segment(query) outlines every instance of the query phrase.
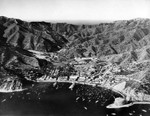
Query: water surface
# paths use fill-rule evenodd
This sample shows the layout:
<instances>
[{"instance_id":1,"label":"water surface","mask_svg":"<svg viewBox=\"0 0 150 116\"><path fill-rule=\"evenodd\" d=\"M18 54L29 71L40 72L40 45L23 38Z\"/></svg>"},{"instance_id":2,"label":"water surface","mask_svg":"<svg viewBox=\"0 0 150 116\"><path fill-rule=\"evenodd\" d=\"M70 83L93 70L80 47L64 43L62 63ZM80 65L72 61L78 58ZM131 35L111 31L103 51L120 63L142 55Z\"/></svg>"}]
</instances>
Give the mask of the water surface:
<instances>
[{"instance_id":1,"label":"water surface","mask_svg":"<svg viewBox=\"0 0 150 116\"><path fill-rule=\"evenodd\" d=\"M40 116L112 116L110 115L125 116L133 115L140 116L149 116L150 112L150 105L134 105L128 108L114 109L107 109L106 106L114 101L114 97L120 96L118 94L106 89L102 88L98 88L90 86L82 85L76 85L72 92L69 88L70 84L62 83L61 83L54 87L52 83L38 83L40 84L35 84L31 89L25 90L21 92L7 93L0 93L0 115L19 116L27 116L25 115L35 116L39 115Z\"/></svg>"}]
</instances>

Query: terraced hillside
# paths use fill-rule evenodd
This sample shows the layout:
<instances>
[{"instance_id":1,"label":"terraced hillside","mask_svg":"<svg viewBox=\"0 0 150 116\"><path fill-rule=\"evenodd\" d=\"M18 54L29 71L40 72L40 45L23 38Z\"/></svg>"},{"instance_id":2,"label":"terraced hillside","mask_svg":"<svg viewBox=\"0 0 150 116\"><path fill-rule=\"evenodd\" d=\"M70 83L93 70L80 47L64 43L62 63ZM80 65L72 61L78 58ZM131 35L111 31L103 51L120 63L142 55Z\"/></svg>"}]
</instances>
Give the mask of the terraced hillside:
<instances>
[{"instance_id":1,"label":"terraced hillside","mask_svg":"<svg viewBox=\"0 0 150 116\"><path fill-rule=\"evenodd\" d=\"M119 93L127 100L125 101L144 102L142 101L149 102L150 100L150 89L149 91L150 83L150 19L137 19L131 20L117 21L109 23L102 23L95 25L76 25L64 23L57 23L57 24L45 22L28 22L17 19L15 19L4 17L0 17L0 85L1 91L6 92L18 91L27 88L28 83L30 85L34 82L53 82L55 86L58 82L67 82L72 83L69 89L73 89L76 83L79 84L89 84L87 85L106 87L104 88L111 89Z\"/></svg>"}]
</instances>

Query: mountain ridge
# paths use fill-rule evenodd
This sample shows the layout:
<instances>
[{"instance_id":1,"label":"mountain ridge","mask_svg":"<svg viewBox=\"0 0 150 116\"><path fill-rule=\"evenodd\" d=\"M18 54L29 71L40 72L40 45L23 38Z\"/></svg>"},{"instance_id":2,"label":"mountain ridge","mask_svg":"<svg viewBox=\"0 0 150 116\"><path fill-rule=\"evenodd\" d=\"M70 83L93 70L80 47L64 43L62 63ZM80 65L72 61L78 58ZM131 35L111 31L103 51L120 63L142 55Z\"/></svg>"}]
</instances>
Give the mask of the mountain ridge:
<instances>
[{"instance_id":1,"label":"mountain ridge","mask_svg":"<svg viewBox=\"0 0 150 116\"><path fill-rule=\"evenodd\" d=\"M1 83L0 88L10 88L11 82L13 86L14 79L21 83L23 79L30 82L45 81L50 81L54 79L56 82L61 80L69 82L76 77L75 81L72 82L79 83L81 81L85 81L85 83L103 86L113 90L115 88L124 81L125 85L121 90L116 90L126 96L132 101L144 101L144 99L150 100L146 98L141 99L144 95L149 95L150 92L148 88L150 86L149 82L150 52L150 19L137 19L129 20L117 21L110 23L101 23L97 25L78 25L63 23L34 22L28 22L17 19L8 18L4 17L0 17L0 62L1 66L0 71L0 79ZM141 93L145 94L141 97ZM19 84L21 89L22 85Z\"/></svg>"}]
</instances>

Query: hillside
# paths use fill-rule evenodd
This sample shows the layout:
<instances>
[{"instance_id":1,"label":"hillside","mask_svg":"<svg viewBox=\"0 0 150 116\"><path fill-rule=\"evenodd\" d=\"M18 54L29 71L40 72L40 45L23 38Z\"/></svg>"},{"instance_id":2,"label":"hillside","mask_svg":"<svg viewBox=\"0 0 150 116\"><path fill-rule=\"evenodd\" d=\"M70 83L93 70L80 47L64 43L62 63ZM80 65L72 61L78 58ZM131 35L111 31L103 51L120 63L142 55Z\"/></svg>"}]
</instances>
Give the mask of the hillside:
<instances>
[{"instance_id":1,"label":"hillside","mask_svg":"<svg viewBox=\"0 0 150 116\"><path fill-rule=\"evenodd\" d=\"M57 83L58 82L68 82L73 84L70 87L72 90L76 83L85 84L104 87L112 90L118 92L125 97L127 101L137 101L141 102L146 101L150 101L149 95L150 93L149 86L150 88L150 76L149 78L150 70L150 19L138 19L118 21L113 22L109 23L102 23L95 25L76 25L64 23L33 22L29 22L23 21L19 19L8 18L2 16L0 19L0 85L1 90L8 92L20 90L26 88L27 83L48 81Z\"/></svg>"}]
</instances>

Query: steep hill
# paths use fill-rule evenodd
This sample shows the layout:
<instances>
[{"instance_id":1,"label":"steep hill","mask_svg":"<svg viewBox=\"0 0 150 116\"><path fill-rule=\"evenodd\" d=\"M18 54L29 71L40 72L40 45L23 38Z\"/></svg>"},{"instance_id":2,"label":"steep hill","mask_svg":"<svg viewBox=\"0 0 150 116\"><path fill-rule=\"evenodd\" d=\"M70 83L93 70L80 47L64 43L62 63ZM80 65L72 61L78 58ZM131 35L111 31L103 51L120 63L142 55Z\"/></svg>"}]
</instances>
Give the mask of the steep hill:
<instances>
[{"instance_id":1,"label":"steep hill","mask_svg":"<svg viewBox=\"0 0 150 116\"><path fill-rule=\"evenodd\" d=\"M64 23L60 23L36 22L29 22L23 21L19 19L8 18L2 16L0 19L0 85L1 90L8 92L18 90L25 88L27 83L46 81L60 82L62 81L74 83L70 86L71 90L76 83L102 86L115 91L119 92L127 97L125 98L132 101L150 101L149 97L150 91L149 89L150 85L150 76L149 78L150 70L150 19L138 19L118 21L113 22L109 23L102 23L95 25L76 25Z\"/></svg>"}]
</instances>

